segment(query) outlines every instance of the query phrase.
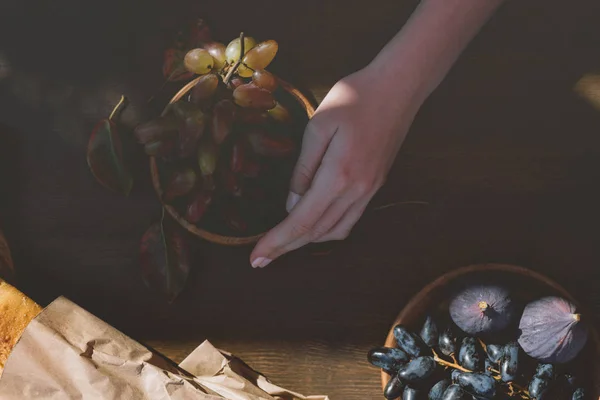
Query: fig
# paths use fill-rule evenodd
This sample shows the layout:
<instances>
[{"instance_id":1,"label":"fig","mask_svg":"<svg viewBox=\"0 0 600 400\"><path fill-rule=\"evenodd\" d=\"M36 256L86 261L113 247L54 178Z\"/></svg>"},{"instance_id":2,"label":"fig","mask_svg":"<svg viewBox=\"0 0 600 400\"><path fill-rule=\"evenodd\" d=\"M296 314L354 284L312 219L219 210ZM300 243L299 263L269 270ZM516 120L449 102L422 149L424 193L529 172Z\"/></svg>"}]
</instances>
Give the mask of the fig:
<instances>
[{"instance_id":1,"label":"fig","mask_svg":"<svg viewBox=\"0 0 600 400\"><path fill-rule=\"evenodd\" d=\"M587 327L583 321L580 314L576 313L576 306L564 298L553 296L548 296L529 303L524 309L519 326L521 332L518 341L523 350L531 357L545 363L566 363L574 359L584 347L588 338L588 332Z\"/></svg>"},{"instance_id":2,"label":"fig","mask_svg":"<svg viewBox=\"0 0 600 400\"><path fill-rule=\"evenodd\" d=\"M457 326L465 332L471 335L477 336L501 331L509 325L515 314L515 308L509 292L506 288L494 285L475 285L467 288L458 293L452 300L449 307L450 315Z\"/></svg>"}]
</instances>

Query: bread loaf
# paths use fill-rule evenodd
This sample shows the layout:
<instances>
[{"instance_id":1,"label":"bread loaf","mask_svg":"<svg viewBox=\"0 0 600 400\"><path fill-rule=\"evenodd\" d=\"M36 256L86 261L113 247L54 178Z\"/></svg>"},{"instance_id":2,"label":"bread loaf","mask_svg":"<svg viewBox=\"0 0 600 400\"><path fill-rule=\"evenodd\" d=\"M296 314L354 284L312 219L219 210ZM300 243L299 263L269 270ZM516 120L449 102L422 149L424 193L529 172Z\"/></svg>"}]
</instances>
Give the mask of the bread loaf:
<instances>
[{"instance_id":1,"label":"bread loaf","mask_svg":"<svg viewBox=\"0 0 600 400\"><path fill-rule=\"evenodd\" d=\"M34 318L41 312L42 308L27 296L11 285L0 279L0 373L1 373L10 353L29 323Z\"/></svg>"}]
</instances>

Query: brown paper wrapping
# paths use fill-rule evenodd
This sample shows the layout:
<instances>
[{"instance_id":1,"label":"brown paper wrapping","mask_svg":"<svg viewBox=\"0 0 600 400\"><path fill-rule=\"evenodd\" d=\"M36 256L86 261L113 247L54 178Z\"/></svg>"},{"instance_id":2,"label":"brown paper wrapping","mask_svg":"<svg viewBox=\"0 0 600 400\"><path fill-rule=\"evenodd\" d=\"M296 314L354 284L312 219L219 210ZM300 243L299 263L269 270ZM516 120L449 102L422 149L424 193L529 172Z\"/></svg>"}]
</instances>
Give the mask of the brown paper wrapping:
<instances>
[{"instance_id":1,"label":"brown paper wrapping","mask_svg":"<svg viewBox=\"0 0 600 400\"><path fill-rule=\"evenodd\" d=\"M157 400L221 400L328 400L328 396L303 396L272 384L267 378L253 370L239 359L214 347L207 341L198 346L179 366L128 337L64 297L60 297L43 310L28 326L10 355L0 379L0 399L5 400L119 399L128 400L146 399Z\"/></svg>"}]
</instances>

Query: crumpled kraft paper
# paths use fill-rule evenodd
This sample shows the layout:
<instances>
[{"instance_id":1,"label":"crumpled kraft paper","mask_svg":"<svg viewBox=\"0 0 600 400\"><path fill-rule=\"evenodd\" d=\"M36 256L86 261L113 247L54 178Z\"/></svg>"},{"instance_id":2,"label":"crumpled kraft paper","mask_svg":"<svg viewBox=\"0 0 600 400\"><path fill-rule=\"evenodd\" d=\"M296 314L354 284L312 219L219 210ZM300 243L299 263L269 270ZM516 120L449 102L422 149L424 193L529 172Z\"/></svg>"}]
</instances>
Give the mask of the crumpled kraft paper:
<instances>
[{"instance_id":1,"label":"crumpled kraft paper","mask_svg":"<svg viewBox=\"0 0 600 400\"><path fill-rule=\"evenodd\" d=\"M253 370L239 359L214 347L207 340L194 350L179 366L128 337L64 297L60 297L43 310L28 326L10 355L0 379L0 400L57 400L76 399L89 400L112 399L135 400L140 399L161 400L328 400L328 396L304 396L274 385L264 376Z\"/></svg>"}]
</instances>

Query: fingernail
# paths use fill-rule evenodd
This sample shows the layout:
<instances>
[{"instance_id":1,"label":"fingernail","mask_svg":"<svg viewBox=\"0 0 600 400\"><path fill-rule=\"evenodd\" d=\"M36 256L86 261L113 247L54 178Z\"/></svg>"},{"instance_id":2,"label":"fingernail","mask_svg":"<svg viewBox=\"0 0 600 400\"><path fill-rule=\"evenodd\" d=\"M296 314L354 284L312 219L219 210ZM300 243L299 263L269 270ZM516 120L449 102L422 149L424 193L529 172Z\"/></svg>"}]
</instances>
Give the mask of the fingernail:
<instances>
[{"instance_id":1,"label":"fingernail","mask_svg":"<svg viewBox=\"0 0 600 400\"><path fill-rule=\"evenodd\" d=\"M290 191L287 199L286 206L288 213L292 211L292 210L302 197L300 195Z\"/></svg>"},{"instance_id":2,"label":"fingernail","mask_svg":"<svg viewBox=\"0 0 600 400\"><path fill-rule=\"evenodd\" d=\"M263 257L259 257L254 260L251 265L252 265L253 268L263 268L269 264L273 260Z\"/></svg>"}]
</instances>

